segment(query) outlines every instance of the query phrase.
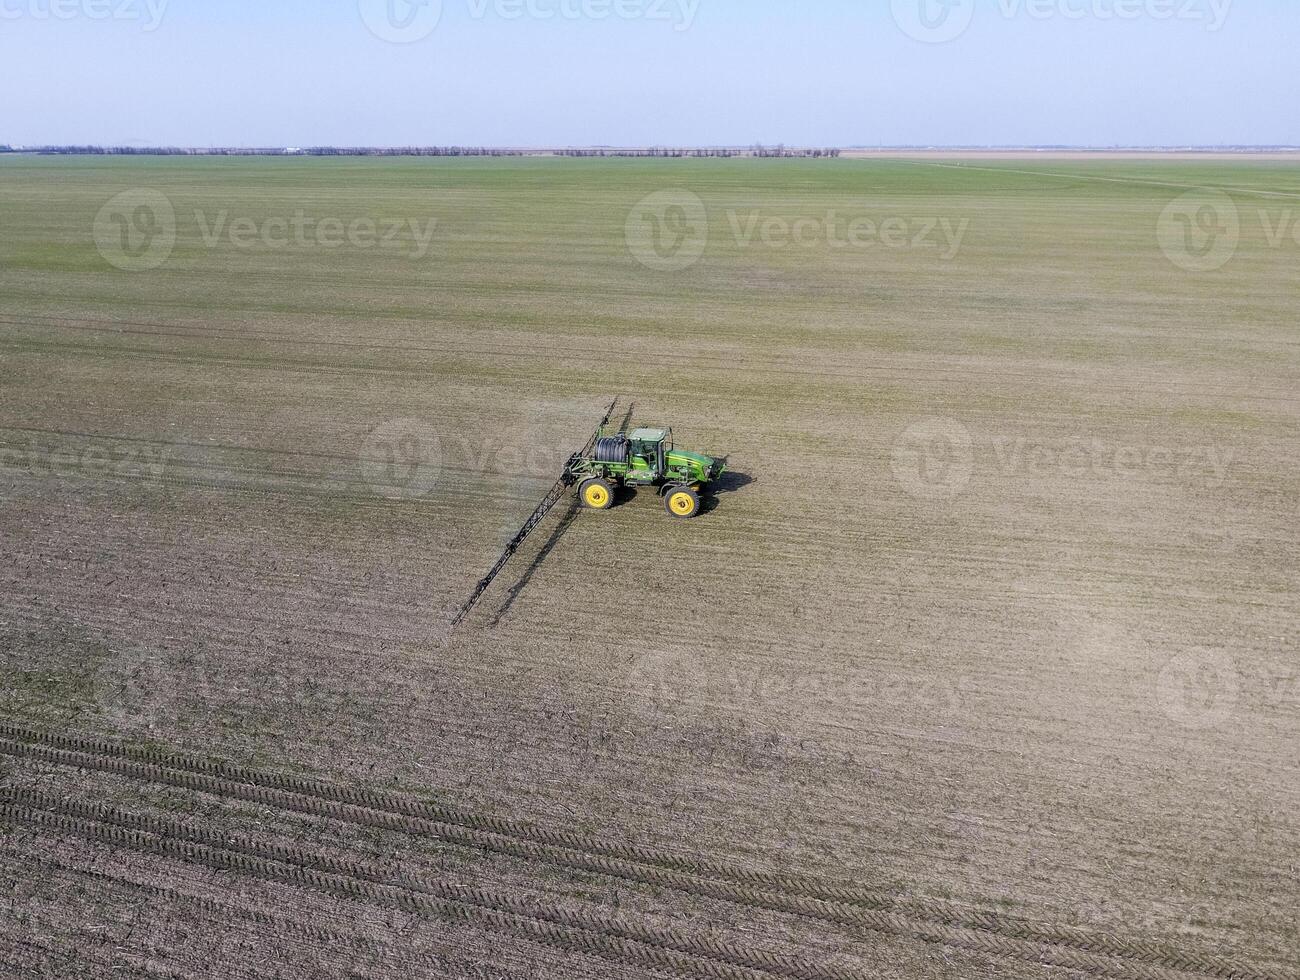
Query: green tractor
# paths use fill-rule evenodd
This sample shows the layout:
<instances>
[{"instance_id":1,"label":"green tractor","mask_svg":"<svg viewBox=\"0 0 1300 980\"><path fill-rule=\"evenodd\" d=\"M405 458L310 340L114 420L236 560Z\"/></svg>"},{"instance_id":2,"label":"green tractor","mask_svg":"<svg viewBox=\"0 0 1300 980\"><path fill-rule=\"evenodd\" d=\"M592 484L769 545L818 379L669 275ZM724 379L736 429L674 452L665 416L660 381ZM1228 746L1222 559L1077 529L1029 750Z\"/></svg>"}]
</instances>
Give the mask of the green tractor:
<instances>
[{"instance_id":1,"label":"green tractor","mask_svg":"<svg viewBox=\"0 0 1300 980\"><path fill-rule=\"evenodd\" d=\"M718 479L725 470L725 461L674 448L671 428L639 428L626 435L605 436L599 433L589 453L573 455L566 467L566 476L578 485L579 499L586 508L605 511L614 505L617 488L625 486L655 487L663 498L666 512L675 519L689 519L697 516L701 509L701 493L706 485Z\"/></svg>"},{"instance_id":2,"label":"green tractor","mask_svg":"<svg viewBox=\"0 0 1300 980\"><path fill-rule=\"evenodd\" d=\"M625 435L632 408L616 436L605 435L618 401L614 400L582 450L570 457L560 477L508 544L492 568L477 585L451 621L453 628L463 622L529 535L543 522L549 512L577 485L580 502L589 509L606 510L614 505L617 488L627 486L657 487L669 515L677 519L690 519L701 513L701 493L708 484L719 479L726 469L726 460L675 449L670 428L641 428Z\"/></svg>"}]
</instances>

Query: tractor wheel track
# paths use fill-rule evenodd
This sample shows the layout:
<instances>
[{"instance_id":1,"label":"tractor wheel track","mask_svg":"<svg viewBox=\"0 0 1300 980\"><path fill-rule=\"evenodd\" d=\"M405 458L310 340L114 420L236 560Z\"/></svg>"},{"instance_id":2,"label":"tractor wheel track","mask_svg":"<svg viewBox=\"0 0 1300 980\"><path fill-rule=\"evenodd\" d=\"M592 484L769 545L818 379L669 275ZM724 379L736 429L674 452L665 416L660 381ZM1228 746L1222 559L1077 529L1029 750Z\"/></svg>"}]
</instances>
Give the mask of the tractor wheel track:
<instances>
[{"instance_id":1,"label":"tractor wheel track","mask_svg":"<svg viewBox=\"0 0 1300 980\"><path fill-rule=\"evenodd\" d=\"M462 812L395 793L348 787L281 773L255 770L235 765L158 750L91 739L40 732L0 721L0 753L45 759L56 763L69 756L86 757L61 764L128 774L117 766L101 764L97 758L129 760L161 770L210 776L227 783L241 783L399 817L411 817L444 825L598 856L607 857L702 878L766 886L827 901L892 907L892 900L861 889L840 888L827 883L765 873L679 857L498 818ZM334 817L334 812L312 808L311 814ZM175 776L160 781L174 783Z\"/></svg>"},{"instance_id":2,"label":"tractor wheel track","mask_svg":"<svg viewBox=\"0 0 1300 980\"><path fill-rule=\"evenodd\" d=\"M347 861L296 846L265 843L208 832L179 820L132 813L102 804L74 801L41 791L10 787L0 794L0 818L133 850L149 852L247 876L471 924L620 963L669 970L683 977L713 980L867 980L862 974L834 969L817 969L788 957L672 933L644 925L532 903L471 886L459 886L392 875L364 862Z\"/></svg>"},{"instance_id":3,"label":"tractor wheel track","mask_svg":"<svg viewBox=\"0 0 1300 980\"><path fill-rule=\"evenodd\" d=\"M75 976L81 980L89 980L90 976L121 977L124 970L133 976L150 978L154 980L186 980L184 974L173 970L166 971L140 963L123 964L101 950L92 950L84 946L59 948L26 936L18 935L8 937L13 946L11 953L26 950L30 955L58 963L60 972L34 974L30 962L24 967L15 967L12 973L3 975L30 979L37 975L55 977ZM68 969L75 963L77 967L77 973L69 973ZM99 972L91 973L87 967L94 967ZM0 966L7 961L0 959Z\"/></svg>"},{"instance_id":4,"label":"tractor wheel track","mask_svg":"<svg viewBox=\"0 0 1300 980\"><path fill-rule=\"evenodd\" d=\"M227 923L237 921L254 924L273 933L294 934L319 947L329 947L347 954L354 953L357 948L363 948L380 958L386 953L383 945L357 931L340 931L300 920L277 916L246 906L217 900L166 886L143 882L47 857L39 857L33 862L45 871L81 877L148 897L153 901L179 906L187 905L200 910L211 920ZM440 967L446 965L423 954L417 959L423 966ZM223 977L229 978L230 965L222 964Z\"/></svg>"},{"instance_id":5,"label":"tractor wheel track","mask_svg":"<svg viewBox=\"0 0 1300 980\"><path fill-rule=\"evenodd\" d=\"M57 735L0 722L0 753L38 759L60 765L107 772L360 825L385 829L643 884L666 887L724 901L993 955L1142 980L1166 980L1193 975L1221 980L1297 980L1292 974L1266 974L1195 953L1180 953L1154 943L1089 932L1069 926L1042 924L930 902L904 906L883 895L815 880L746 870L708 861L696 861L502 819L467 813L393 793L341 786L307 778L258 770L159 750L73 736Z\"/></svg>"}]
</instances>

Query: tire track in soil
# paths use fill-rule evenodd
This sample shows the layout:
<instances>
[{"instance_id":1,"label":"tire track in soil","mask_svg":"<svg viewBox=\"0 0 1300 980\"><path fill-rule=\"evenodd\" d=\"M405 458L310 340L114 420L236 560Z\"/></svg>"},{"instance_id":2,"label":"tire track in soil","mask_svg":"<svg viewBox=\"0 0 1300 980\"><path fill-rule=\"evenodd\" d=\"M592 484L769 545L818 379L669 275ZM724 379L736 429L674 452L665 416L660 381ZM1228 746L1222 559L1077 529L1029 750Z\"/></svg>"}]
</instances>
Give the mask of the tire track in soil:
<instances>
[{"instance_id":1,"label":"tire track in soil","mask_svg":"<svg viewBox=\"0 0 1300 980\"><path fill-rule=\"evenodd\" d=\"M377 944L358 934L340 932L312 923L274 915L252 908L193 894L170 887L132 880L90 868L84 868L56 859L41 857L34 862L48 872L78 876L100 882L109 887L121 888L171 905L187 905L201 910L209 917L227 922L242 920L270 930L296 934L316 944L329 945L344 949L349 942L377 951Z\"/></svg>"},{"instance_id":2,"label":"tire track in soil","mask_svg":"<svg viewBox=\"0 0 1300 980\"><path fill-rule=\"evenodd\" d=\"M260 843L246 838L210 833L180 820L130 813L103 804L73 801L52 793L12 787L0 792L0 818L127 849L148 852L272 882L286 883L328 894L468 923L620 963L667 969L684 977L714 980L866 980L865 975L833 968L814 968L786 956L673 933L645 925L547 906L479 889L392 875L371 864L344 860L296 846Z\"/></svg>"},{"instance_id":3,"label":"tire track in soil","mask_svg":"<svg viewBox=\"0 0 1300 980\"><path fill-rule=\"evenodd\" d=\"M362 973L354 966L349 968L349 976L391 976L386 971L394 969L393 959L409 966L413 961L425 967L445 971L450 962L435 955L405 948L397 955L383 944L358 930L341 931L307 921L273 915L255 908L198 895L161 885L138 881L47 857L37 857L33 863L48 872L78 876L148 897L154 903L161 902L174 906L187 906L201 910L206 918L228 924L237 921L254 924L273 933L292 934L318 947L330 948L345 955L352 955L361 948L374 958L375 964L368 973ZM229 980L230 963L221 963L223 980ZM240 975L255 976L245 969ZM476 965L488 965L485 960Z\"/></svg>"},{"instance_id":4,"label":"tire track in soil","mask_svg":"<svg viewBox=\"0 0 1300 980\"><path fill-rule=\"evenodd\" d=\"M0 957L0 967L7 965L14 966L11 974L0 972L0 976L22 977L28 980L37 976L65 977L70 976L85 980L93 976L120 977L125 969L130 975L158 980L190 980L185 974L174 970L164 970L137 962L127 963L104 952L93 952L88 945L52 946L24 935L11 935L7 938L14 944L11 953L26 949L30 960L23 966L17 966L13 960ZM59 973L34 973L30 959L37 956L58 964ZM87 973L86 965L98 967L99 973ZM79 967L75 972L68 972L73 963Z\"/></svg>"},{"instance_id":5,"label":"tire track in soil","mask_svg":"<svg viewBox=\"0 0 1300 980\"><path fill-rule=\"evenodd\" d=\"M1195 952L1178 952L1155 942L1117 937L1065 925L1037 923L992 913L963 909L933 900L901 902L883 894L814 879L747 870L708 860L694 860L504 819L463 812L399 794L345 786L159 750L73 736L55 735L0 721L0 753L141 779L358 825L383 829L644 885L664 887L722 901L991 955L1140 980L1164 980L1191 975L1226 980L1297 980L1293 974L1267 974Z\"/></svg>"}]
</instances>

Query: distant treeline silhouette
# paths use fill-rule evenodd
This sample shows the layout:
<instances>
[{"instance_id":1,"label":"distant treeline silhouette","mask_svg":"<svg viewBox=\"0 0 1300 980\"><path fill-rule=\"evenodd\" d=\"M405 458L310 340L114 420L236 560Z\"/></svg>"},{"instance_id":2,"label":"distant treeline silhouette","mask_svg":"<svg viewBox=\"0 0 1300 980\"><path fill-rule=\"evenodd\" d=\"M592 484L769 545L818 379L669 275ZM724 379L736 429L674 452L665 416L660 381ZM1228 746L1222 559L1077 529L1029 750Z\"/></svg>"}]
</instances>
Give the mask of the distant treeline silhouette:
<instances>
[{"instance_id":1,"label":"distant treeline silhouette","mask_svg":"<svg viewBox=\"0 0 1300 980\"><path fill-rule=\"evenodd\" d=\"M614 148L568 148L555 151L557 155L571 157L684 158L737 158L748 157L771 158L839 158L841 151L837 148L788 148L783 146L771 147L756 145L748 148L716 147L692 147L682 148L650 147L638 149Z\"/></svg>"},{"instance_id":2,"label":"distant treeline silhouette","mask_svg":"<svg viewBox=\"0 0 1300 980\"><path fill-rule=\"evenodd\" d=\"M262 148L235 148L121 147L88 145L84 146L40 146L23 148L21 152L56 155L128 155L167 156L418 156L445 157L498 157L522 155L522 151L487 147L438 146L430 147L388 147L382 148L352 147ZM6 146L0 148L0 152L20 152Z\"/></svg>"},{"instance_id":3,"label":"distant treeline silhouette","mask_svg":"<svg viewBox=\"0 0 1300 980\"><path fill-rule=\"evenodd\" d=\"M301 155L322 156L420 156L443 157L506 157L523 155L521 150L485 147L449 146L435 147L352 148L342 147L319 147L309 148L298 151Z\"/></svg>"},{"instance_id":4,"label":"distant treeline silhouette","mask_svg":"<svg viewBox=\"0 0 1300 980\"><path fill-rule=\"evenodd\" d=\"M514 157L542 151L466 146L388 147L222 148L146 147L81 145L56 145L15 148L0 144L0 153L20 152L50 155L197 156L350 156L459 157ZM685 158L837 158L842 151L837 148L789 148L784 146L766 147L761 144L746 148L721 147L569 148L550 151L560 156L573 157Z\"/></svg>"}]
</instances>

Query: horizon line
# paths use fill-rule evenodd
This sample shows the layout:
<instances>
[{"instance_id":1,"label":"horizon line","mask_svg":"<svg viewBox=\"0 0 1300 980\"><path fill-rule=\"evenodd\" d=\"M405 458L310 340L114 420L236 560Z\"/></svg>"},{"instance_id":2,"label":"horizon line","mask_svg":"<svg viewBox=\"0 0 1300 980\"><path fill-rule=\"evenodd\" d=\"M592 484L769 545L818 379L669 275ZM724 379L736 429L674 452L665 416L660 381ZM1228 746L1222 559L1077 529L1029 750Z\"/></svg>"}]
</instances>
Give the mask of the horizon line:
<instances>
[{"instance_id":1,"label":"horizon line","mask_svg":"<svg viewBox=\"0 0 1300 980\"><path fill-rule=\"evenodd\" d=\"M68 143L14 144L0 143L0 152L15 153L61 152L66 154L114 151L121 153L215 153L226 152L304 154L323 151L346 152L413 152L551 154L571 151L684 153L701 151L806 153L836 151L890 152L895 151L960 152L964 151L1149 152L1300 152L1300 145L1290 144L970 144L797 144L781 143L717 144L663 143L639 144L346 144L292 145L213 144L207 145L116 143Z\"/></svg>"}]
</instances>

